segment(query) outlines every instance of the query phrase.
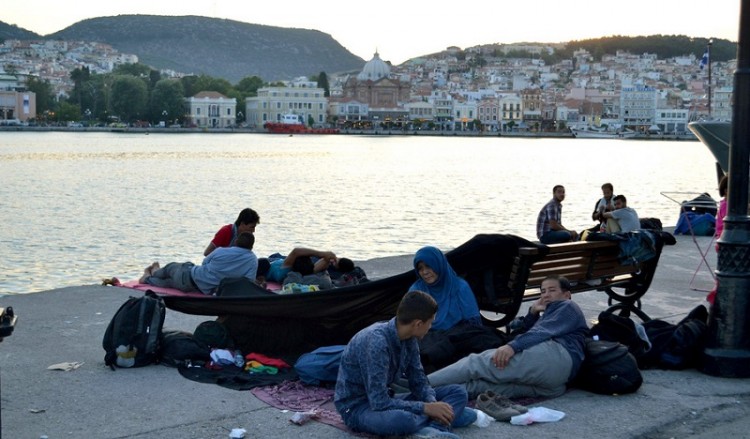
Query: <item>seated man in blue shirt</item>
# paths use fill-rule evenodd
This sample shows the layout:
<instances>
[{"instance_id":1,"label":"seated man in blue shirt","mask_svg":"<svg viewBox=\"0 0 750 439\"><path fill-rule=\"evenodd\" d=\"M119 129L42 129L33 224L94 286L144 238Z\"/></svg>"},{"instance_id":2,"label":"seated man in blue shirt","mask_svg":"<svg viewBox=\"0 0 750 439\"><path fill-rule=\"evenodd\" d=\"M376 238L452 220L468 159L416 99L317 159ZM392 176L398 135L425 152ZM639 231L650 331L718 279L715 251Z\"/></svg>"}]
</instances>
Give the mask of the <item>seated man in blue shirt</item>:
<instances>
[{"instance_id":1,"label":"seated man in blue shirt","mask_svg":"<svg viewBox=\"0 0 750 439\"><path fill-rule=\"evenodd\" d=\"M173 262L162 268L157 261L144 270L144 275L140 278L139 283L162 287L174 288L184 292L201 292L208 295L214 295L222 279L229 278L245 277L254 282L258 266L258 259L252 250L255 238L251 232L243 232L237 238L233 247L218 247L204 259L201 265L197 266L190 262L181 263Z\"/></svg>"},{"instance_id":2,"label":"seated man in blue shirt","mask_svg":"<svg viewBox=\"0 0 750 439\"><path fill-rule=\"evenodd\" d=\"M529 397L557 397L565 392L567 382L576 376L584 357L584 337L588 330L585 318L579 306L571 300L570 283L566 278L559 276L549 276L541 283L541 297L532 304L527 315L513 321L525 331L506 345L477 354L472 354L428 376L430 383L435 386L451 384L465 384L472 399L487 391L510 398Z\"/></svg>"},{"instance_id":3,"label":"seated man in blue shirt","mask_svg":"<svg viewBox=\"0 0 750 439\"><path fill-rule=\"evenodd\" d=\"M418 342L429 330L437 312L437 304L433 298L424 292L410 291L403 298L398 308L396 317L389 321L376 323L362 330L353 337L343 353L335 390L334 403L345 424L354 431L386 436L415 434L419 437L435 437L458 438L449 428L467 426L476 420L477 413L466 405L468 400L465 388L459 385L451 385L433 388L429 385L420 361ZM410 393L394 395L388 387L403 376L408 380Z\"/></svg>"}]
</instances>

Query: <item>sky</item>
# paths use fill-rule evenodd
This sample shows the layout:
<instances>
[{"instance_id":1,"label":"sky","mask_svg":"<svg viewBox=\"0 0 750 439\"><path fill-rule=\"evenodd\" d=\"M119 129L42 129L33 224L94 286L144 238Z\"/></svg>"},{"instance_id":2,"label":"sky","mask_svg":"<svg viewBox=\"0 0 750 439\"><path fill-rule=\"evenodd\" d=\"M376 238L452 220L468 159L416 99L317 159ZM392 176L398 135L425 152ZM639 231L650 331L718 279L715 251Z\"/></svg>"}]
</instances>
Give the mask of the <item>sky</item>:
<instances>
[{"instance_id":1,"label":"sky","mask_svg":"<svg viewBox=\"0 0 750 439\"><path fill-rule=\"evenodd\" d=\"M283 27L313 29L329 34L349 51L366 60L370 60L377 49L382 59L399 64L411 58L441 51L450 45L465 48L482 44L528 42L560 42L617 35L630 36L663 34L738 40L740 0L714 0L705 2L696 0L568 0L475 0L468 3L403 1L399 2L354 2L319 0L248 1L226 0L189 1L181 0L129 0L125 1L79 0L72 2L55 0L6 1L0 11L0 20L42 35L54 33L84 19L127 14L184 16L193 15L229 19L249 23Z\"/></svg>"}]
</instances>

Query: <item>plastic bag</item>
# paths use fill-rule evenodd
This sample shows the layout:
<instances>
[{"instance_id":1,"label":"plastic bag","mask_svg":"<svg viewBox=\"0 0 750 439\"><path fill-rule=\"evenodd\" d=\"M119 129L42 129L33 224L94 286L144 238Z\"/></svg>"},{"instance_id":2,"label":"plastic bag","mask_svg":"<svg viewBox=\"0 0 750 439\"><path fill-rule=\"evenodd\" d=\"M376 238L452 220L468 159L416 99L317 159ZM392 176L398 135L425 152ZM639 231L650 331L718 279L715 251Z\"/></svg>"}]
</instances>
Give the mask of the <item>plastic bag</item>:
<instances>
[{"instance_id":1,"label":"plastic bag","mask_svg":"<svg viewBox=\"0 0 750 439\"><path fill-rule=\"evenodd\" d=\"M475 420L473 424L478 427L480 428L484 428L489 426L494 420L495 419L491 417L480 410L475 410L477 415L477 419Z\"/></svg>"},{"instance_id":2,"label":"plastic bag","mask_svg":"<svg viewBox=\"0 0 750 439\"><path fill-rule=\"evenodd\" d=\"M510 423L513 425L529 425L536 422L556 422L564 418L565 414L566 413L542 407L530 408L527 413L511 417Z\"/></svg>"}]
</instances>

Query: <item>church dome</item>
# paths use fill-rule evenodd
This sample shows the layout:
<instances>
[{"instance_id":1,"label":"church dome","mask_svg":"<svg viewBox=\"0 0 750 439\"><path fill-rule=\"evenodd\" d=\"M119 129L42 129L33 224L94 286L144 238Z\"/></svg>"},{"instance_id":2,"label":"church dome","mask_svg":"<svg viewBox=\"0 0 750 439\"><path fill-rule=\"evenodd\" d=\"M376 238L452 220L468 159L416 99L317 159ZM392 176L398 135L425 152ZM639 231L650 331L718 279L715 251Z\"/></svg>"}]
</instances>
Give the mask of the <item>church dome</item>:
<instances>
[{"instance_id":1,"label":"church dome","mask_svg":"<svg viewBox=\"0 0 750 439\"><path fill-rule=\"evenodd\" d=\"M384 77L388 77L390 73L390 68L387 63L380 59L378 52L375 52L374 57L366 63L361 73L356 78L361 81L368 80L372 80L374 81Z\"/></svg>"}]
</instances>

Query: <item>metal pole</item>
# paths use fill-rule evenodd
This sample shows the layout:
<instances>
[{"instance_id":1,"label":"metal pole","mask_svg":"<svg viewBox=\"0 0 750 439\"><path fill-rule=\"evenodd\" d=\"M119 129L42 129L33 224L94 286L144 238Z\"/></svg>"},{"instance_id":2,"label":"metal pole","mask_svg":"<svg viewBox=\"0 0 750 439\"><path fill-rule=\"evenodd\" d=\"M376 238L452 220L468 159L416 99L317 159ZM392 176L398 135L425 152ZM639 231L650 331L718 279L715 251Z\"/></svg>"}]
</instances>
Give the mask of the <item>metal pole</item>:
<instances>
[{"instance_id":1,"label":"metal pole","mask_svg":"<svg viewBox=\"0 0 750 439\"><path fill-rule=\"evenodd\" d=\"M740 24L737 57L737 69L734 75L734 99L732 133L729 162L728 203L728 212L724 222L724 230L719 240L717 279L718 283L717 294L709 316L709 334L703 360L702 371L708 374L725 377L750 377L750 218L748 214L748 178L750 158L750 0L741 0L740 11Z\"/></svg>"},{"instance_id":2,"label":"metal pole","mask_svg":"<svg viewBox=\"0 0 750 439\"><path fill-rule=\"evenodd\" d=\"M711 99L712 84L711 65L711 48L713 40L709 39L707 46L707 51L708 83L708 115L710 120L712 114Z\"/></svg>"}]
</instances>

